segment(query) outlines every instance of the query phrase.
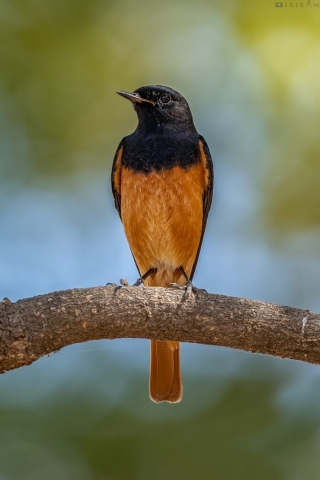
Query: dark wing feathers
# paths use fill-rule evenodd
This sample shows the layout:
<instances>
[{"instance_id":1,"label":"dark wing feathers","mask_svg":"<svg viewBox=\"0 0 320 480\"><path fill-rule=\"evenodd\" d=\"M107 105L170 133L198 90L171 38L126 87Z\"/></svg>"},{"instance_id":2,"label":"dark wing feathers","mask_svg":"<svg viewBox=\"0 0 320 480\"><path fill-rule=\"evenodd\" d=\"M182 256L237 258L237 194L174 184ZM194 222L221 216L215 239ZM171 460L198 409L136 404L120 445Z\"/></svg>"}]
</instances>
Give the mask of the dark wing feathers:
<instances>
[{"instance_id":1,"label":"dark wing feathers","mask_svg":"<svg viewBox=\"0 0 320 480\"><path fill-rule=\"evenodd\" d=\"M209 149L209 148L204 138L201 135L199 138L199 152L201 161L204 165L205 183L205 187L203 195L203 214L202 231L198 249L194 264L191 271L190 280L192 280L197 264L202 244L204 234L213 196L214 174L213 167L213 163Z\"/></svg>"},{"instance_id":2,"label":"dark wing feathers","mask_svg":"<svg viewBox=\"0 0 320 480\"><path fill-rule=\"evenodd\" d=\"M118 147L114 157L111 175L111 183L113 196L114 196L115 205L121 220L121 180L122 164L122 160L124 144L124 138L120 143ZM140 276L141 274L138 265L132 253L132 255L134 260L138 271Z\"/></svg>"},{"instance_id":3,"label":"dark wing feathers","mask_svg":"<svg viewBox=\"0 0 320 480\"><path fill-rule=\"evenodd\" d=\"M122 160L124 141L123 139L119 145L115 154L112 167L111 180L112 192L114 197L115 205L121 219L121 180Z\"/></svg>"}]
</instances>

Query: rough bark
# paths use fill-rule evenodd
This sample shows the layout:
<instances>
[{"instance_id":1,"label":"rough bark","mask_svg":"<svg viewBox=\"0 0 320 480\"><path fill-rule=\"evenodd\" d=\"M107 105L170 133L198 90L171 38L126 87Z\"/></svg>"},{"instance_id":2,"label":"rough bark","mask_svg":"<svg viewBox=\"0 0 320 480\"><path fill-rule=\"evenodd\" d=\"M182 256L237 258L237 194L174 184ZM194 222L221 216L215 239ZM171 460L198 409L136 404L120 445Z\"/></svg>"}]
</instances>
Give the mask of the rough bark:
<instances>
[{"instance_id":1,"label":"rough bark","mask_svg":"<svg viewBox=\"0 0 320 480\"><path fill-rule=\"evenodd\" d=\"M12 303L6 297L0 304L0 373L29 364L42 356L59 350L68 345L98 339L133 338L163 339L223 346L320 364L320 315L309 311L252 300L198 292L185 299L182 292L177 290L160 288L114 287L109 286L84 289L77 289L61 291L22 300Z\"/></svg>"}]
</instances>

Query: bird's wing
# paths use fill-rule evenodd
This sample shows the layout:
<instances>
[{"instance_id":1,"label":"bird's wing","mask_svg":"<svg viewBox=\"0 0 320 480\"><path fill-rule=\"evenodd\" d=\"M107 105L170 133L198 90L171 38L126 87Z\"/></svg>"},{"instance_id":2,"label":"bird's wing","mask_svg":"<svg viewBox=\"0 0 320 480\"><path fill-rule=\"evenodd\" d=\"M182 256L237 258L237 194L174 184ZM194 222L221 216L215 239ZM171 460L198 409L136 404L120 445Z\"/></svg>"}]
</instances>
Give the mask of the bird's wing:
<instances>
[{"instance_id":1,"label":"bird's wing","mask_svg":"<svg viewBox=\"0 0 320 480\"><path fill-rule=\"evenodd\" d=\"M124 140L122 140L119 145L116 152L114 157L111 176L111 180L112 192L114 197L115 205L121 219L121 185L122 163L122 159L124 144Z\"/></svg>"},{"instance_id":2,"label":"bird's wing","mask_svg":"<svg viewBox=\"0 0 320 480\"><path fill-rule=\"evenodd\" d=\"M122 164L122 160L124 145L124 140L123 138L117 149L114 157L111 175L111 183L113 196L114 196L115 205L121 220L121 186ZM138 271L141 276L141 273L138 266L133 254L132 254Z\"/></svg>"},{"instance_id":3,"label":"bird's wing","mask_svg":"<svg viewBox=\"0 0 320 480\"><path fill-rule=\"evenodd\" d=\"M195 261L191 271L190 280L192 280L197 264L201 248L203 238L206 226L207 220L211 205L213 196L213 191L214 177L213 164L208 145L205 140L201 135L199 138L199 153L201 162L203 166L204 172L204 181L203 204L203 210L202 231L198 249L195 259Z\"/></svg>"}]
</instances>

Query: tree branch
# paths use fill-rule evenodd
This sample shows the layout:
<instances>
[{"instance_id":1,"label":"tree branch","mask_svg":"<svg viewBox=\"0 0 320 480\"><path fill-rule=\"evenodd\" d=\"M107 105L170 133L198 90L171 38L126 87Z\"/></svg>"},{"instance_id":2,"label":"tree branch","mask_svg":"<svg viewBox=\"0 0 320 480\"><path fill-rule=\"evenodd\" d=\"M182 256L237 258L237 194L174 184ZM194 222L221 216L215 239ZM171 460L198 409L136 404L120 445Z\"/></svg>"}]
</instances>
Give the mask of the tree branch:
<instances>
[{"instance_id":1,"label":"tree branch","mask_svg":"<svg viewBox=\"0 0 320 480\"><path fill-rule=\"evenodd\" d=\"M71 344L100 339L131 338L162 339L223 346L320 364L320 315L309 311L252 300L204 293L200 292L185 300L181 291L163 288L109 287L66 290L21 300L12 303L6 297L0 304L0 373L30 364L42 356L57 351L66 346Z\"/></svg>"}]
</instances>

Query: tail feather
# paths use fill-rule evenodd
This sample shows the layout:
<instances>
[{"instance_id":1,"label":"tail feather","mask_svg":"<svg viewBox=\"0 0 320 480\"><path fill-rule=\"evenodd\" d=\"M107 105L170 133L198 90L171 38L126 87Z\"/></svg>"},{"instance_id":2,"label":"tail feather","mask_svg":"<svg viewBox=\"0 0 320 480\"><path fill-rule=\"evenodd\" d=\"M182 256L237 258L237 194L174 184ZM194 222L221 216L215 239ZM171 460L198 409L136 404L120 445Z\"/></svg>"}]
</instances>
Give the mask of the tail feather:
<instances>
[{"instance_id":1,"label":"tail feather","mask_svg":"<svg viewBox=\"0 0 320 480\"><path fill-rule=\"evenodd\" d=\"M182 380L180 370L180 346L179 342L171 341L165 341L151 340L151 361L150 368L149 391L151 400L157 403L165 401L173 403L177 403L181 401L183 393Z\"/></svg>"}]
</instances>

